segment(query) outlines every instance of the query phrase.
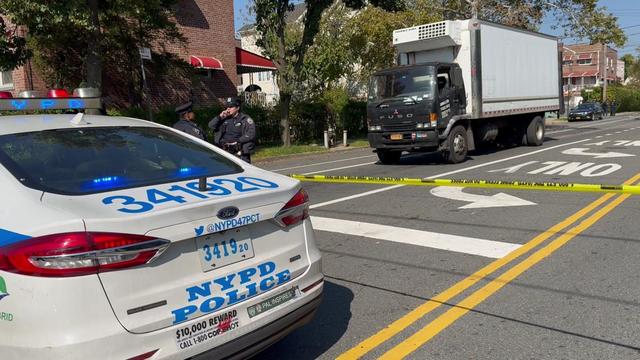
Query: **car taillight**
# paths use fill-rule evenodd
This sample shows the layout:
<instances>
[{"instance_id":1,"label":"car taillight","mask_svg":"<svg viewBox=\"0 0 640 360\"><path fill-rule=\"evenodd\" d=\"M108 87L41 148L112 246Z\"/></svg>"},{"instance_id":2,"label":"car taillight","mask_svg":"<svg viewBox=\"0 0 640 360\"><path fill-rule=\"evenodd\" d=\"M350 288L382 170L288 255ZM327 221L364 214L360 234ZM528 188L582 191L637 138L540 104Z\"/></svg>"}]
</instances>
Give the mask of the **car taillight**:
<instances>
[{"instance_id":1,"label":"car taillight","mask_svg":"<svg viewBox=\"0 0 640 360\"><path fill-rule=\"evenodd\" d=\"M0 248L0 270L34 276L51 277L65 277L86 275L132 267L149 263L163 252L170 244L169 240L157 239L141 235L94 232L75 232L49 235L39 237L19 242Z\"/></svg>"},{"instance_id":2,"label":"car taillight","mask_svg":"<svg viewBox=\"0 0 640 360\"><path fill-rule=\"evenodd\" d=\"M305 189L300 189L285 205L276 215L274 219L281 227L286 227L296 224L309 217L309 204L308 206L309 199Z\"/></svg>"}]
</instances>

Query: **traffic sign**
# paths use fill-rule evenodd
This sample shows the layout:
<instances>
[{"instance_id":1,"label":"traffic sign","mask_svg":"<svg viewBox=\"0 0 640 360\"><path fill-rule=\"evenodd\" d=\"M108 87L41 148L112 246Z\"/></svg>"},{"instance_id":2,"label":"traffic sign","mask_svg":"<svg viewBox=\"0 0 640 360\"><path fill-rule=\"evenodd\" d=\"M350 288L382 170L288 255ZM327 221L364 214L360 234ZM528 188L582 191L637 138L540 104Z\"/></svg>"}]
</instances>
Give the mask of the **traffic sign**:
<instances>
[{"instance_id":1,"label":"traffic sign","mask_svg":"<svg viewBox=\"0 0 640 360\"><path fill-rule=\"evenodd\" d=\"M139 48L139 53L141 58L145 60L151 60L151 52L150 48L142 47L144 48Z\"/></svg>"}]
</instances>

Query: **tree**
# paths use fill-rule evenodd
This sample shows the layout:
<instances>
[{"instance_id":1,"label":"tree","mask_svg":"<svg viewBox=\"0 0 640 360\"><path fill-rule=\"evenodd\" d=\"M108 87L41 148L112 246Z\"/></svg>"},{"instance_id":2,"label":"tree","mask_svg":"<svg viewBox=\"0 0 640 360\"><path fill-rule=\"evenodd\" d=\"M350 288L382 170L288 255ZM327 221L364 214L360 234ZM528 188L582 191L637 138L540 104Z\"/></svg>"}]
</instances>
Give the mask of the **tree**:
<instances>
[{"instance_id":1,"label":"tree","mask_svg":"<svg viewBox=\"0 0 640 360\"><path fill-rule=\"evenodd\" d=\"M259 35L257 43L265 50L265 54L274 60L279 69L278 76L278 82L280 102L280 124L282 128L282 141L284 146L290 146L289 112L295 83L302 79L302 71L307 51L313 44L315 37L319 32L320 22L323 12L333 4L333 0L305 0L306 9L302 24L300 42L293 44L287 44L287 14L293 10L293 0L255 0L253 8L256 16L256 29ZM371 4L392 11L402 10L405 3L401 0L371 0ZM346 0L345 5L351 8L362 8L365 4L365 0Z\"/></svg>"},{"instance_id":2,"label":"tree","mask_svg":"<svg viewBox=\"0 0 640 360\"><path fill-rule=\"evenodd\" d=\"M625 69L624 80L626 80L630 77L633 82L640 80L640 63L639 59L631 54L626 54L620 58L625 64Z\"/></svg>"},{"instance_id":3,"label":"tree","mask_svg":"<svg viewBox=\"0 0 640 360\"><path fill-rule=\"evenodd\" d=\"M17 34L17 26L13 26L13 29L8 29L4 20L0 17L0 71L9 71L24 64L32 55L31 51L27 47L25 38Z\"/></svg>"},{"instance_id":4,"label":"tree","mask_svg":"<svg viewBox=\"0 0 640 360\"><path fill-rule=\"evenodd\" d=\"M597 0L462 0L444 0L445 6L470 18L473 13L473 8L477 8L478 17L508 25L533 30L538 30L545 16L549 15L554 17L557 25L554 27L563 29L565 36L570 37L585 38L595 43L612 43L618 46L623 46L626 40L624 33L617 24L617 18L608 12L606 8L597 6Z\"/></svg>"},{"instance_id":5,"label":"tree","mask_svg":"<svg viewBox=\"0 0 640 360\"><path fill-rule=\"evenodd\" d=\"M377 7L367 6L357 14L349 25L352 29L347 32L354 34L350 40L349 48L353 57L358 65L356 76L361 82L366 81L374 71L394 65L395 59L395 51L392 45L392 38L393 30L442 20L443 15L435 0L416 0L403 11L389 12Z\"/></svg>"},{"instance_id":6,"label":"tree","mask_svg":"<svg viewBox=\"0 0 640 360\"><path fill-rule=\"evenodd\" d=\"M46 80L57 86L76 86L81 85L101 88L103 79L103 68L112 62L127 63L126 67L135 69L139 59L137 49L141 46L158 45L161 50L165 42L181 41L182 37L172 19L173 13L172 6L177 0L60 0L56 1L40 0L1 0L0 5L0 12L8 17L12 23L26 26L28 33L27 45L34 53L36 64L43 73ZM136 76L129 76L128 81L135 81Z\"/></svg>"}]
</instances>

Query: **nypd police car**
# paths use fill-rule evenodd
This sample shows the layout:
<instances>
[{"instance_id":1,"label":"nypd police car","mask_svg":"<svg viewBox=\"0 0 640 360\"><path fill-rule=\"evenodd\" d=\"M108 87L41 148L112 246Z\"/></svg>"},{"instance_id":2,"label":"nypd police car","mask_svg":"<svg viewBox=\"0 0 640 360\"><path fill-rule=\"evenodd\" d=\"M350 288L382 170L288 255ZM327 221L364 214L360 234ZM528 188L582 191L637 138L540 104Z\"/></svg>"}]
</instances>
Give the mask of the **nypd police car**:
<instances>
[{"instance_id":1,"label":"nypd police car","mask_svg":"<svg viewBox=\"0 0 640 360\"><path fill-rule=\"evenodd\" d=\"M184 359L201 355L206 359L245 358L261 350L311 319L320 302L323 286L320 259L308 213L308 197L297 181L251 166L201 140L165 126L131 118L78 114L1 116L0 120L0 183L3 199L0 214L0 347L1 359ZM84 107L83 99L7 99L1 101L2 109Z\"/></svg>"}]
</instances>

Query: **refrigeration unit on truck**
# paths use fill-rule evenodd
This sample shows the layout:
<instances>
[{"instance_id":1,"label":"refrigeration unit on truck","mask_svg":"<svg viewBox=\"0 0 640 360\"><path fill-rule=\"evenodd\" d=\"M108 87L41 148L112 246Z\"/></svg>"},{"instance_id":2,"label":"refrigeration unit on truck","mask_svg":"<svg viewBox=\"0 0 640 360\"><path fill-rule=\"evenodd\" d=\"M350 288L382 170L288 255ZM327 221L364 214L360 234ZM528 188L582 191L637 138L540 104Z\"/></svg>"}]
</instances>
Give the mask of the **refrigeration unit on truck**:
<instances>
[{"instance_id":1,"label":"refrigeration unit on truck","mask_svg":"<svg viewBox=\"0 0 640 360\"><path fill-rule=\"evenodd\" d=\"M457 163L465 160L468 151L488 143L498 142L536 146L542 145L545 135L544 118L545 112L561 110L562 92L558 43L555 37L475 19L437 22L393 31L393 42L398 54L398 66L374 73L370 81L367 110L368 139L383 164L397 163L403 151L415 152L440 151L447 162Z\"/></svg>"}]
</instances>

